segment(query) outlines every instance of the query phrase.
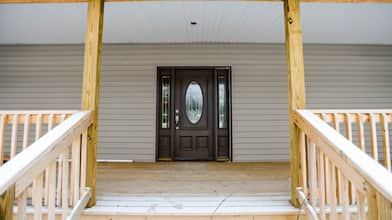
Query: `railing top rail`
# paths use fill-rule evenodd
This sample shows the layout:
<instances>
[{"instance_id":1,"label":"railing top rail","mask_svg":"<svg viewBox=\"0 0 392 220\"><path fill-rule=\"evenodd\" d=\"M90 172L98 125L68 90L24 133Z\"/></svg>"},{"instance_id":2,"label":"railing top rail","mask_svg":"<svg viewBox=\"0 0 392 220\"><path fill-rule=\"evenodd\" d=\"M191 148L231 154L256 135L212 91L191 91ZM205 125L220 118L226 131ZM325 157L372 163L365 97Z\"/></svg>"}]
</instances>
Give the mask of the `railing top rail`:
<instances>
[{"instance_id":1,"label":"railing top rail","mask_svg":"<svg viewBox=\"0 0 392 220\"><path fill-rule=\"evenodd\" d=\"M52 119L54 123L58 123L62 121L63 119L67 118L77 112L79 111L74 110L37 110L39 111L31 110L23 110L21 111L17 110L13 110L9 111L7 110L4 110L0 111L0 117L6 117L6 124L10 124L14 123L14 117L17 116L18 118L17 124L21 124L25 123L25 116L29 116L31 124L32 123L36 123L39 116L42 116L41 123L48 123Z\"/></svg>"},{"instance_id":2,"label":"railing top rail","mask_svg":"<svg viewBox=\"0 0 392 220\"><path fill-rule=\"evenodd\" d=\"M75 113L80 111L76 110L2 110L1 109L0 114L19 114L21 115L26 114L70 114Z\"/></svg>"},{"instance_id":3,"label":"railing top rail","mask_svg":"<svg viewBox=\"0 0 392 220\"><path fill-rule=\"evenodd\" d=\"M58 153L60 153L62 149L58 149L58 146L64 145L72 141L74 135L80 135L81 130L84 129L91 124L91 112L87 111L81 111L75 113L69 118L50 131L28 147L28 148L20 153L15 157L0 167L0 194L3 193L20 179L26 175L34 177L34 174L38 174L44 170L48 166L51 161L47 159L56 157Z\"/></svg>"},{"instance_id":4,"label":"railing top rail","mask_svg":"<svg viewBox=\"0 0 392 220\"><path fill-rule=\"evenodd\" d=\"M312 138L317 144L324 145L329 147L340 156L343 161L360 175L377 190L388 200L392 202L392 189L391 185L392 181L392 174L381 165L375 161L351 142L344 137L323 121L320 118L313 114L313 110L298 110L291 115L293 120L307 135L312 136Z\"/></svg>"},{"instance_id":5,"label":"railing top rail","mask_svg":"<svg viewBox=\"0 0 392 220\"><path fill-rule=\"evenodd\" d=\"M384 113L385 114L392 114L392 109L359 109L361 110L355 109L306 109L314 113L324 113L328 114L329 113L347 113L356 114L354 113L366 114L370 113L377 114L377 113L380 114Z\"/></svg>"}]
</instances>

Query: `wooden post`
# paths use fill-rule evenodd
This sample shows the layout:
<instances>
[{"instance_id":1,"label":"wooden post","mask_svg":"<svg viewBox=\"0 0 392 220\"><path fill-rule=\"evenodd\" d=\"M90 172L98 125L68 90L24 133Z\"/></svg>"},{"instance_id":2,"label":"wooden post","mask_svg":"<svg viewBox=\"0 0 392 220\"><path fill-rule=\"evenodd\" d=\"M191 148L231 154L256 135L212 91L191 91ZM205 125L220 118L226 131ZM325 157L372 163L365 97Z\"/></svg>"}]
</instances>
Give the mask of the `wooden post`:
<instances>
[{"instance_id":1,"label":"wooden post","mask_svg":"<svg viewBox=\"0 0 392 220\"><path fill-rule=\"evenodd\" d=\"M87 158L87 168L86 186L91 189L91 197L87 207L95 206L96 196L96 172L97 138L99 100L100 88L101 55L102 42L103 26L104 0L88 0L88 11L87 26L85 46L84 64L82 102L82 110L93 110L93 122L88 131Z\"/></svg>"},{"instance_id":2,"label":"wooden post","mask_svg":"<svg viewBox=\"0 0 392 220\"><path fill-rule=\"evenodd\" d=\"M300 4L299 0L284 0L284 8L286 40L286 51L288 70L288 92L289 114L290 139L291 185L291 201L294 206L298 207L299 205L296 192L296 188L302 185L301 165L300 159L301 157L300 147L301 141L299 128L294 124L290 116L292 112L298 109L305 109L305 89L304 72L303 49L302 31L301 27L300 12Z\"/></svg>"},{"instance_id":3,"label":"wooden post","mask_svg":"<svg viewBox=\"0 0 392 220\"><path fill-rule=\"evenodd\" d=\"M368 209L368 211L367 215L368 219L378 219L383 220L392 219L392 203L381 194L375 189L372 186L368 185L367 188Z\"/></svg>"},{"instance_id":4,"label":"wooden post","mask_svg":"<svg viewBox=\"0 0 392 220\"><path fill-rule=\"evenodd\" d=\"M14 218L13 212L13 208L15 195L15 187L13 186L2 194L1 196L0 194L0 220L9 220Z\"/></svg>"}]
</instances>

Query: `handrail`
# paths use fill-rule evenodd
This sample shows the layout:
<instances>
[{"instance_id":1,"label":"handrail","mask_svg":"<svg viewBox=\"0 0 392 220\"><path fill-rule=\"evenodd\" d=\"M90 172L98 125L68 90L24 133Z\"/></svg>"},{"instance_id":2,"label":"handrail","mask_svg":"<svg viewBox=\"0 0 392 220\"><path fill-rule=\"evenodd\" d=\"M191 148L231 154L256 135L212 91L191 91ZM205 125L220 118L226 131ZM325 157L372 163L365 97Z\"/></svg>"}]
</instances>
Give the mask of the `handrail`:
<instances>
[{"instance_id":1,"label":"handrail","mask_svg":"<svg viewBox=\"0 0 392 220\"><path fill-rule=\"evenodd\" d=\"M337 132L331 127L316 116L311 111L305 110L297 110L292 116L292 118L297 125L309 136L311 136L314 140L318 140L321 144L320 148L326 148L328 147L338 154L340 159L347 163L347 165L361 175L368 182L384 195L384 197L391 201L392 201L392 189L391 185L392 181L392 174L381 165L373 160L373 159L363 152L355 145Z\"/></svg>"},{"instance_id":2,"label":"handrail","mask_svg":"<svg viewBox=\"0 0 392 220\"><path fill-rule=\"evenodd\" d=\"M380 219L376 216L388 216L384 219L392 219L392 212L391 208L392 200L392 174L379 163L373 159L350 141L340 134L335 122L335 129L329 125L319 117L309 110L298 110L291 115L294 123L299 127L300 143L302 186L305 193L309 195L311 207L318 206L320 219L325 220L327 215L336 220L339 210L343 211L344 219L352 219L351 213L355 212L360 219ZM349 206L355 206L354 212Z\"/></svg>"},{"instance_id":3,"label":"handrail","mask_svg":"<svg viewBox=\"0 0 392 220\"><path fill-rule=\"evenodd\" d=\"M59 152L55 149L56 147L72 140L72 133L80 133L82 129L89 125L91 123L90 112L80 112L75 114L70 118L46 134L41 138L11 160L0 167L0 194L3 194L8 188L27 175L30 176L34 176L38 173L42 172L49 164L51 160L41 160L47 157L51 159L55 158ZM41 169L37 169L38 166Z\"/></svg>"},{"instance_id":4,"label":"handrail","mask_svg":"<svg viewBox=\"0 0 392 220\"><path fill-rule=\"evenodd\" d=\"M83 200L88 200L89 193L81 195L82 191L86 189L84 181L86 172L87 130L92 123L90 111L81 111L75 112L68 118L17 155L0 167L0 195L6 195L5 193L11 191L15 191L15 195L18 199L18 205L17 218L25 218L26 214L26 199L29 186L33 184L32 195L32 201L34 209L34 218L42 218L42 199L44 198L44 205L47 206L49 219L54 218L56 207L61 207L63 211L63 218L69 215L69 207L75 207L80 206L80 195ZM13 199L7 201L13 203Z\"/></svg>"}]
</instances>

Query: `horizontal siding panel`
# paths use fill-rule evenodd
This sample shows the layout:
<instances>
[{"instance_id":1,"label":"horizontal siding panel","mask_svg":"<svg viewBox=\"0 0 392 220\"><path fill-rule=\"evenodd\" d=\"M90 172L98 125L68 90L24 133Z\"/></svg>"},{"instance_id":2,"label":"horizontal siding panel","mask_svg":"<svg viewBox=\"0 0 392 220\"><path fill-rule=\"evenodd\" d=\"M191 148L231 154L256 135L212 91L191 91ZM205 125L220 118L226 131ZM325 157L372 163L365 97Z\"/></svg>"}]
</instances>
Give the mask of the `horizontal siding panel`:
<instances>
[{"instance_id":1,"label":"horizontal siding panel","mask_svg":"<svg viewBox=\"0 0 392 220\"><path fill-rule=\"evenodd\" d=\"M289 161L289 148L287 102L287 78L284 45L279 44L111 44L104 46L103 51L98 159L117 160L155 161L155 79L157 66L232 66L233 74L233 145L234 161ZM392 108L392 46L378 45L305 45L305 56L306 88L308 108L320 109L325 108ZM0 109L80 109L80 104L83 63L83 45L2 45L0 49Z\"/></svg>"}]
</instances>

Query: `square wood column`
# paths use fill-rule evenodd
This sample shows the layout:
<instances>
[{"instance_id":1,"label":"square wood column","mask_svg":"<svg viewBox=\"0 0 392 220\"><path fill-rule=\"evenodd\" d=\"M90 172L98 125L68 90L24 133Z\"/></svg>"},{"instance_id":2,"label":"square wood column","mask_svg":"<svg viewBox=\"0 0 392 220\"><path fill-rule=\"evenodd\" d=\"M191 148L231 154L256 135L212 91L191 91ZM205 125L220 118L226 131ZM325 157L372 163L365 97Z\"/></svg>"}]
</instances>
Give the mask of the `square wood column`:
<instances>
[{"instance_id":1,"label":"square wood column","mask_svg":"<svg viewBox=\"0 0 392 220\"><path fill-rule=\"evenodd\" d=\"M98 135L97 131L98 125L98 115L100 91L101 57L102 43L103 27L104 5L104 0L88 0L88 11L84 61L83 83L82 98L82 110L89 110L93 111L93 124L89 127L88 132L86 176L86 186L91 188L91 197L87 207L95 206L96 196L96 187L97 147Z\"/></svg>"},{"instance_id":2,"label":"square wood column","mask_svg":"<svg viewBox=\"0 0 392 220\"><path fill-rule=\"evenodd\" d=\"M300 4L299 0L284 0L284 16L286 43L286 51L288 70L288 92L289 114L290 140L290 148L291 192L292 194L291 201L294 206L299 206L297 195L296 188L301 185L301 178L300 147L300 132L298 128L291 119L291 113L298 109L304 109L306 104L305 99L305 90L304 69L303 46L302 32L300 14Z\"/></svg>"},{"instance_id":3,"label":"square wood column","mask_svg":"<svg viewBox=\"0 0 392 220\"><path fill-rule=\"evenodd\" d=\"M0 196L0 220L9 220L14 218L13 207L14 209L15 190L15 186L12 186L11 188L6 191L1 195Z\"/></svg>"}]
</instances>

